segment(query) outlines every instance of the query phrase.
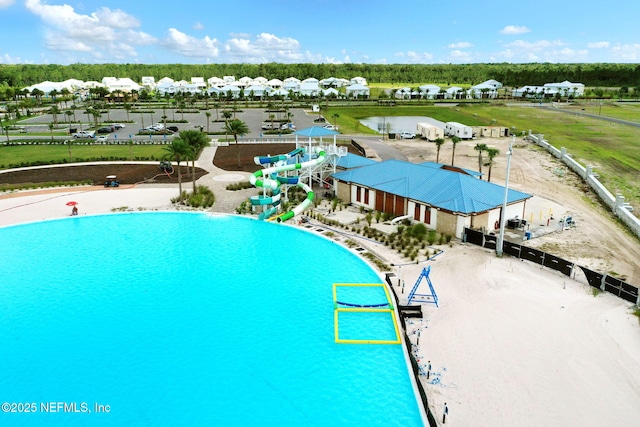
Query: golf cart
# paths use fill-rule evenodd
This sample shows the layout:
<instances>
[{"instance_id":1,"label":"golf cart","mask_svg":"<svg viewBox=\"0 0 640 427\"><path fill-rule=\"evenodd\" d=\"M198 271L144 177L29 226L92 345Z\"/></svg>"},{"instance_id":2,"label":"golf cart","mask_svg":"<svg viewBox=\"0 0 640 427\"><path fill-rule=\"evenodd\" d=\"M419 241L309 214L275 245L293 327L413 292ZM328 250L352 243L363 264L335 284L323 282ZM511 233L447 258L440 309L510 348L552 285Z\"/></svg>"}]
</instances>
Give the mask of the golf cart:
<instances>
[{"instance_id":1,"label":"golf cart","mask_svg":"<svg viewBox=\"0 0 640 427\"><path fill-rule=\"evenodd\" d=\"M106 180L104 184L104 187L119 187L120 182L117 180L117 176L115 175L110 175L106 177Z\"/></svg>"},{"instance_id":2,"label":"golf cart","mask_svg":"<svg viewBox=\"0 0 640 427\"><path fill-rule=\"evenodd\" d=\"M173 172L173 167L171 162L169 161L161 161L159 165L159 169L163 172L165 173L169 173L169 174Z\"/></svg>"}]
</instances>

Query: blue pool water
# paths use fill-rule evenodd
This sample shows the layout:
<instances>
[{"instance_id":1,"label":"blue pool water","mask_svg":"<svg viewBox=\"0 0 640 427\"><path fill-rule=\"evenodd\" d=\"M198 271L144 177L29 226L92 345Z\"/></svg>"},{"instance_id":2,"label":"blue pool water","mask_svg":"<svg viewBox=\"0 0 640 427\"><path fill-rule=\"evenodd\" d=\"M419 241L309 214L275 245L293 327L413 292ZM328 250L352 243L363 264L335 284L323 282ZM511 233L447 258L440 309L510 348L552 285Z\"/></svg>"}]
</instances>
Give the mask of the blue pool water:
<instances>
[{"instance_id":1,"label":"blue pool water","mask_svg":"<svg viewBox=\"0 0 640 427\"><path fill-rule=\"evenodd\" d=\"M332 283L380 283L379 277L362 260L335 243L296 228L239 218L180 213L128 213L40 222L0 229L0 402L16 403L10 410L35 409L35 413L0 413L0 425L103 425L356 426L423 425L401 346L335 344ZM389 334L390 316L383 318L372 316L345 317L345 333L352 335ZM95 404L108 405L108 412L95 413ZM374 304L385 295L376 293Z\"/></svg>"}]
</instances>

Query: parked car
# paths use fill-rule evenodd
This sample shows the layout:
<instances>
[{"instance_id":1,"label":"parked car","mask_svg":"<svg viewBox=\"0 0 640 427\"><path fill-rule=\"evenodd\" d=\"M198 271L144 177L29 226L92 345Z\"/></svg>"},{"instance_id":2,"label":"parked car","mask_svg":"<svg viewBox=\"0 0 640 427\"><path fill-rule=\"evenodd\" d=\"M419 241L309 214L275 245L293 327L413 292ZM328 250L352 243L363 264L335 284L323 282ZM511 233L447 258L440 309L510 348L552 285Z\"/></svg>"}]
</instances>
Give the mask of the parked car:
<instances>
[{"instance_id":1,"label":"parked car","mask_svg":"<svg viewBox=\"0 0 640 427\"><path fill-rule=\"evenodd\" d=\"M100 135L95 137L95 140L101 142L106 142L108 139L108 135Z\"/></svg>"},{"instance_id":2,"label":"parked car","mask_svg":"<svg viewBox=\"0 0 640 427\"><path fill-rule=\"evenodd\" d=\"M295 130L296 128L294 124L292 123L283 123L281 127L282 130Z\"/></svg>"},{"instance_id":3,"label":"parked car","mask_svg":"<svg viewBox=\"0 0 640 427\"><path fill-rule=\"evenodd\" d=\"M123 124L119 123L115 123L111 125L116 129L114 130L119 130L124 128L127 127Z\"/></svg>"},{"instance_id":4,"label":"parked car","mask_svg":"<svg viewBox=\"0 0 640 427\"><path fill-rule=\"evenodd\" d=\"M279 128L279 124L275 123L262 123L261 129L264 130L272 130L277 129Z\"/></svg>"},{"instance_id":5,"label":"parked car","mask_svg":"<svg viewBox=\"0 0 640 427\"><path fill-rule=\"evenodd\" d=\"M115 131L115 127L111 126L105 126L96 130L96 133L101 134L106 134Z\"/></svg>"},{"instance_id":6,"label":"parked car","mask_svg":"<svg viewBox=\"0 0 640 427\"><path fill-rule=\"evenodd\" d=\"M138 134L145 135L172 135L174 132L170 130L166 129L156 129L148 128L149 127L142 129L139 130Z\"/></svg>"},{"instance_id":7,"label":"parked car","mask_svg":"<svg viewBox=\"0 0 640 427\"><path fill-rule=\"evenodd\" d=\"M413 133L409 132L403 132L399 133L400 138L405 139L413 139L417 136Z\"/></svg>"},{"instance_id":8,"label":"parked car","mask_svg":"<svg viewBox=\"0 0 640 427\"><path fill-rule=\"evenodd\" d=\"M91 131L79 131L81 132L74 133L73 136L75 138L94 138L95 136L95 132Z\"/></svg>"},{"instance_id":9,"label":"parked car","mask_svg":"<svg viewBox=\"0 0 640 427\"><path fill-rule=\"evenodd\" d=\"M179 131L179 128L176 126L169 126L168 125L167 130L174 132L174 133Z\"/></svg>"},{"instance_id":10,"label":"parked car","mask_svg":"<svg viewBox=\"0 0 640 427\"><path fill-rule=\"evenodd\" d=\"M339 128L331 124L327 124L323 126L325 129L337 131L338 129Z\"/></svg>"}]
</instances>

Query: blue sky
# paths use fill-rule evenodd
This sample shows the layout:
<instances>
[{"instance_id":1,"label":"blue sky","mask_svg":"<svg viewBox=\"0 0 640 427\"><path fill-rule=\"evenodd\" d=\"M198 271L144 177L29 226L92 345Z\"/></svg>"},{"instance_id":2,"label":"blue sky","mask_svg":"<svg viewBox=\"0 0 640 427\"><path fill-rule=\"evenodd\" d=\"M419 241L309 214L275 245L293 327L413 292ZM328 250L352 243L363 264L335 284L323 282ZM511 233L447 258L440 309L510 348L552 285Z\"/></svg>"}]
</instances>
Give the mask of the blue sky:
<instances>
[{"instance_id":1,"label":"blue sky","mask_svg":"<svg viewBox=\"0 0 640 427\"><path fill-rule=\"evenodd\" d=\"M258 63L270 62L293 63L438 63L533 62L612 62L631 63L640 62L639 2L630 0L585 1L579 2L539 0L534 2L495 0L478 1L388 0L294 0L209 0L157 1L134 0L0 0L0 64L32 63L36 64L105 63Z\"/></svg>"}]
</instances>

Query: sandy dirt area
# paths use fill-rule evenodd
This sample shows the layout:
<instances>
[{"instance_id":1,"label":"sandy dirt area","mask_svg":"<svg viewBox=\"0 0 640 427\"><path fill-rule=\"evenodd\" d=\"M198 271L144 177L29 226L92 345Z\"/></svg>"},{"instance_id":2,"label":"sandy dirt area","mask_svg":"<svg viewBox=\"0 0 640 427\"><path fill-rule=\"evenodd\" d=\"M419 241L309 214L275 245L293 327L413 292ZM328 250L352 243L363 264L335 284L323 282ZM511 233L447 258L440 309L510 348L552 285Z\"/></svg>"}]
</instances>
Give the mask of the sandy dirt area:
<instances>
[{"instance_id":1,"label":"sandy dirt area","mask_svg":"<svg viewBox=\"0 0 640 427\"><path fill-rule=\"evenodd\" d=\"M597 271L613 275L632 284L640 285L640 241L615 219L614 215L598 201L597 196L572 172L559 161L533 143L517 139L513 150L509 181L509 187L537 196L533 202L528 204L524 219L528 221L533 220L533 227L547 228L550 211L554 219L550 221L549 228L555 231L526 242L527 246L538 248ZM478 171L478 154L473 147L478 143L483 143L500 151L491 169L491 182L505 185L507 155L510 138L493 138L459 142L455 149L455 165ZM410 140L397 140L390 143L402 152L413 162L436 161L437 152L435 144L420 139ZM453 144L448 140L440 149L439 159L441 163L451 164ZM570 216L576 221L576 226L560 231L559 218ZM483 165L482 171L487 177L488 167Z\"/></svg>"},{"instance_id":2,"label":"sandy dirt area","mask_svg":"<svg viewBox=\"0 0 640 427\"><path fill-rule=\"evenodd\" d=\"M430 276L441 306L424 304L424 319L409 322L408 332L423 371L431 364L430 378L420 376L439 425L446 402L449 412L446 425L527 426L570 426L634 425L640 423L640 372L640 327L629 303L605 293L594 294L592 287L534 264L509 257L497 258L495 252L457 242L432 261L413 266L402 259L394 259L399 278L396 282L396 290L404 304L423 267L432 266ZM621 226L579 179L554 158L531 143L517 140L511 162L510 187L533 194L535 202L529 204L525 217L538 227L546 227L551 209L554 219L570 214L576 221L576 226L562 231L550 221L553 231L525 243L598 271L617 275L632 284L640 284L640 246L637 239ZM509 139L463 141L456 146L455 165L478 170L478 157L473 148L479 141L500 150L491 172L491 181L504 186ZM420 140L402 140L391 143L414 162L436 161L436 145ZM451 163L453 145L449 142L441 147L439 158L441 163ZM423 280L418 292L430 293ZM395 255L378 248L373 248L390 257Z\"/></svg>"}]
</instances>

